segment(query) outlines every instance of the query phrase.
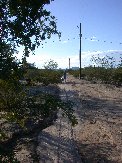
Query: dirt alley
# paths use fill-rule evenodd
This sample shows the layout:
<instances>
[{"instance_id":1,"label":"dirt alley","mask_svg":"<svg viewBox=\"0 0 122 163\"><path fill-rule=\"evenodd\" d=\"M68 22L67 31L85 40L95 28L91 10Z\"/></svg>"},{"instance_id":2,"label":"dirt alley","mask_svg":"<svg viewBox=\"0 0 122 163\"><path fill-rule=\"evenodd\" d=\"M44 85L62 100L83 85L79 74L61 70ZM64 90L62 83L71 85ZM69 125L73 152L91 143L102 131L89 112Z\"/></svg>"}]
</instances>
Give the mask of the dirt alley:
<instances>
[{"instance_id":1,"label":"dirt alley","mask_svg":"<svg viewBox=\"0 0 122 163\"><path fill-rule=\"evenodd\" d=\"M67 118L61 117L61 111L59 111L58 118L56 122L51 126L47 128L40 132L36 140L36 145L33 147L38 158L38 162L43 163L108 163L122 163L122 88L117 88L113 86L109 85L101 84L93 84L88 81L76 79L70 75L68 75L66 83L59 84L61 91L60 95L62 99L66 100L72 100L75 104L74 108L76 116L78 120L78 124L74 127L71 126ZM29 147L25 146L24 148L19 145L17 151L16 156L22 163L27 162L25 163L37 162L33 161L31 151L29 153Z\"/></svg>"},{"instance_id":2,"label":"dirt alley","mask_svg":"<svg viewBox=\"0 0 122 163\"><path fill-rule=\"evenodd\" d=\"M63 85L64 84L60 85L61 88L66 90L68 96L69 93L70 99L72 95L72 100L75 102L77 107L76 112L76 116L78 119L79 124L74 128L74 130L76 137L75 139L78 147L79 152L82 158L82 161L85 162L91 163L106 162L121 163L122 161L122 87L118 88L114 86L105 84L92 84L91 82L83 80L76 79L71 76L68 76L67 83Z\"/></svg>"}]
</instances>

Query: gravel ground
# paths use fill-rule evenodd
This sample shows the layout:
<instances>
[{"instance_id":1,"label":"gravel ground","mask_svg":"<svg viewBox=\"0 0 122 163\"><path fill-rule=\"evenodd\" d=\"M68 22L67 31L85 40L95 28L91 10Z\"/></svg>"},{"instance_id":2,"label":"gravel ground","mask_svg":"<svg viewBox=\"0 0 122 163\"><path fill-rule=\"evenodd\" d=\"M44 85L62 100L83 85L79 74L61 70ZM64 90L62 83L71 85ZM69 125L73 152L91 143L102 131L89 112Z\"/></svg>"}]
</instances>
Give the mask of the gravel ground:
<instances>
[{"instance_id":1,"label":"gravel ground","mask_svg":"<svg viewBox=\"0 0 122 163\"><path fill-rule=\"evenodd\" d=\"M75 131L71 125L68 119L62 116L62 114L61 109L58 114L58 117L56 121L54 124L47 128L43 130L37 135L30 138L24 138L18 141L15 149L16 157L21 163L29 163L33 162L46 163L82 163L82 161L75 142L75 138L76 136ZM72 100L72 94L71 97L68 95L67 94L67 90L66 92L65 88L61 88L60 95L63 100Z\"/></svg>"},{"instance_id":2,"label":"gravel ground","mask_svg":"<svg viewBox=\"0 0 122 163\"><path fill-rule=\"evenodd\" d=\"M76 146L76 145L74 142L74 133L72 128L70 124L66 118L63 118L60 110L58 117L59 117L58 119L53 126L50 127L41 132L39 136L38 137L38 142L37 153L39 157L40 163L82 163L80 156L78 153Z\"/></svg>"},{"instance_id":3,"label":"gravel ground","mask_svg":"<svg viewBox=\"0 0 122 163\"><path fill-rule=\"evenodd\" d=\"M59 112L57 121L51 126L43 130L39 134L32 138L28 139L24 139L19 142L16 148L16 157L23 163L39 162L40 163L122 163L122 88L117 88L113 86L101 84L93 84L88 81L80 80L74 78L68 74L67 83L58 84L61 90L60 94L62 99L69 99L75 102L75 114L78 120L78 126L72 127L67 119L61 116L61 111Z\"/></svg>"},{"instance_id":4,"label":"gravel ground","mask_svg":"<svg viewBox=\"0 0 122 163\"><path fill-rule=\"evenodd\" d=\"M83 162L88 163L104 163L102 162L108 163L106 162L115 163L122 163L122 87L120 88L115 87L115 86L103 84L93 84L88 81L83 80L75 79L71 76L68 76L67 83L63 85L60 86L61 88L66 90L67 94L76 102L76 116L78 119L79 124L74 128L76 135L75 141L78 147L79 152L81 156Z\"/></svg>"}]
</instances>

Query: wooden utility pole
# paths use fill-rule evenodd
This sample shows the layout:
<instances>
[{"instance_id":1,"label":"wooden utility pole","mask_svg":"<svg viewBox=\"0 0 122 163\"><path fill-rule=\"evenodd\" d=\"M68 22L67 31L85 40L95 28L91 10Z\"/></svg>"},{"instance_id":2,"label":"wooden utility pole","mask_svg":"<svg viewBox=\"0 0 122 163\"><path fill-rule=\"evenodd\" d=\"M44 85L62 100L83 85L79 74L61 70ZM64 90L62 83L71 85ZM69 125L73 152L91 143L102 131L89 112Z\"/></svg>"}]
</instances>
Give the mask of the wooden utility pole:
<instances>
[{"instance_id":1,"label":"wooden utility pole","mask_svg":"<svg viewBox=\"0 0 122 163\"><path fill-rule=\"evenodd\" d=\"M70 57L69 59L69 70L70 68Z\"/></svg>"},{"instance_id":2,"label":"wooden utility pole","mask_svg":"<svg viewBox=\"0 0 122 163\"><path fill-rule=\"evenodd\" d=\"M81 78L81 36L82 38L81 29L81 22L80 24L80 50L79 54L80 64L80 80Z\"/></svg>"}]
</instances>

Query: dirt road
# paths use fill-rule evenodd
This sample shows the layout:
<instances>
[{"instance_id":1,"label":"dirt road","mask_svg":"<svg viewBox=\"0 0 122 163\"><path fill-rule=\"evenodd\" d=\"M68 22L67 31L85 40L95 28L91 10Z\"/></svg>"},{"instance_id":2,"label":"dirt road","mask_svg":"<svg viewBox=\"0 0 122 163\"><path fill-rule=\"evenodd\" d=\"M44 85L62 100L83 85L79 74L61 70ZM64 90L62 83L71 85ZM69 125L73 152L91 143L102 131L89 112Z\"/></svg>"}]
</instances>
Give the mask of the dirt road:
<instances>
[{"instance_id":1,"label":"dirt road","mask_svg":"<svg viewBox=\"0 0 122 163\"><path fill-rule=\"evenodd\" d=\"M72 127L67 119L61 116L61 111L59 112L57 121L51 126L47 128L40 132L36 139L36 144L34 147L36 155L38 158L38 162L43 163L108 163L122 163L122 88L117 88L113 86L101 84L93 84L88 81L80 80L74 78L68 74L67 83L58 84L61 90L60 95L62 99L68 99L73 100L75 104L74 108L76 116L78 120L78 126ZM25 151L20 150L18 156L22 163L26 162L34 162L30 157L31 153L29 155L27 148L25 148ZM24 154L24 160L23 157L23 152Z\"/></svg>"},{"instance_id":2,"label":"dirt road","mask_svg":"<svg viewBox=\"0 0 122 163\"><path fill-rule=\"evenodd\" d=\"M77 136L76 138L76 142L83 161L84 162L92 163L109 162L121 163L122 161L122 88L117 88L113 86L109 85L99 84L93 84L88 81L81 80L81 82L79 79L75 79L71 76L68 76L67 83L68 84L60 85L61 88L66 90L67 94L71 97L72 94L72 98L76 103L76 115L78 118L79 123L74 129L75 132Z\"/></svg>"},{"instance_id":3,"label":"dirt road","mask_svg":"<svg viewBox=\"0 0 122 163\"><path fill-rule=\"evenodd\" d=\"M39 156L39 162L42 163L82 163L81 157L79 153L78 152L77 146L75 142L76 137L76 133L68 119L62 116L62 111L60 110L58 114L58 118L56 122L51 126L45 129L39 134L38 139L37 155ZM61 88L60 95L62 99L63 100L72 100L73 94L69 94L66 89L67 85L62 84L58 86Z\"/></svg>"}]
</instances>

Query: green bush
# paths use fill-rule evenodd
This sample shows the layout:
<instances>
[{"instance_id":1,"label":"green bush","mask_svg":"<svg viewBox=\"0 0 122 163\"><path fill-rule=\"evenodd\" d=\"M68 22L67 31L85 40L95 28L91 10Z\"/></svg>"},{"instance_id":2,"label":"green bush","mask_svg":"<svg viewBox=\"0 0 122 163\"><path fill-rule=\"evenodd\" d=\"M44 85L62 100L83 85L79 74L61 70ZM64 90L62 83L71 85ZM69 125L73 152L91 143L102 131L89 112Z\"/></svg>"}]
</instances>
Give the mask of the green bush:
<instances>
[{"instance_id":1,"label":"green bush","mask_svg":"<svg viewBox=\"0 0 122 163\"><path fill-rule=\"evenodd\" d=\"M114 84L121 85L122 83L122 67L120 67L113 70L113 75L112 79Z\"/></svg>"},{"instance_id":2,"label":"green bush","mask_svg":"<svg viewBox=\"0 0 122 163\"><path fill-rule=\"evenodd\" d=\"M19 123L23 128L25 121L29 118L37 118L41 117L42 118L49 117L54 111L58 111L59 107L63 109L63 108L66 104L67 107L66 108L70 110L71 107L68 108L67 104L62 101L59 96L49 95L51 94L40 93L36 95L30 95L27 93L27 89L23 90L20 85L16 86L12 83L6 81L0 80L0 97L1 95L0 102L0 111L4 112L4 118L5 118L10 121L13 121Z\"/></svg>"},{"instance_id":3,"label":"green bush","mask_svg":"<svg viewBox=\"0 0 122 163\"><path fill-rule=\"evenodd\" d=\"M73 75L75 78L79 78L80 76L80 71L78 70L70 70L72 69L68 70L69 74ZM84 69L82 67L81 72L81 77L84 78L85 78L86 74L85 76Z\"/></svg>"},{"instance_id":4,"label":"green bush","mask_svg":"<svg viewBox=\"0 0 122 163\"><path fill-rule=\"evenodd\" d=\"M21 85L17 82L14 81L14 82L7 80L9 81L1 80L0 78L0 98L1 96L0 101L0 112L1 110L8 111L13 109L11 108L15 108L14 107L19 105L22 100L24 96L24 91L23 93Z\"/></svg>"},{"instance_id":5,"label":"green bush","mask_svg":"<svg viewBox=\"0 0 122 163\"><path fill-rule=\"evenodd\" d=\"M61 83L61 80L62 72L55 70L40 70L39 82L43 83L45 85L57 83Z\"/></svg>"},{"instance_id":6,"label":"green bush","mask_svg":"<svg viewBox=\"0 0 122 163\"><path fill-rule=\"evenodd\" d=\"M28 69L25 75L25 78L31 79L32 82L39 82L44 84L45 85L57 83L61 83L61 76L63 75L63 71L57 70L41 69Z\"/></svg>"},{"instance_id":7,"label":"green bush","mask_svg":"<svg viewBox=\"0 0 122 163\"><path fill-rule=\"evenodd\" d=\"M84 73L85 73L88 80L95 80L93 79L104 81L102 82L106 82L110 81L111 77L112 70L111 69L107 69L103 67L88 67L84 68Z\"/></svg>"},{"instance_id":8,"label":"green bush","mask_svg":"<svg viewBox=\"0 0 122 163\"><path fill-rule=\"evenodd\" d=\"M89 66L89 67L82 68L81 72L82 78L83 78L90 81L97 81L99 80L103 82L104 83L119 85L121 85L122 83L122 67L114 68L97 67L95 67ZM79 77L79 70L68 70L69 74L70 74L77 78Z\"/></svg>"}]
</instances>

